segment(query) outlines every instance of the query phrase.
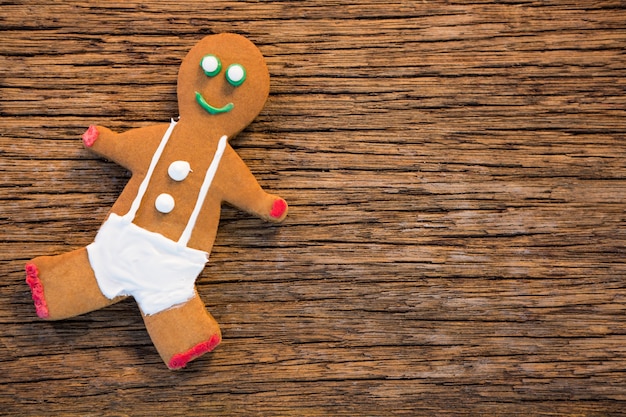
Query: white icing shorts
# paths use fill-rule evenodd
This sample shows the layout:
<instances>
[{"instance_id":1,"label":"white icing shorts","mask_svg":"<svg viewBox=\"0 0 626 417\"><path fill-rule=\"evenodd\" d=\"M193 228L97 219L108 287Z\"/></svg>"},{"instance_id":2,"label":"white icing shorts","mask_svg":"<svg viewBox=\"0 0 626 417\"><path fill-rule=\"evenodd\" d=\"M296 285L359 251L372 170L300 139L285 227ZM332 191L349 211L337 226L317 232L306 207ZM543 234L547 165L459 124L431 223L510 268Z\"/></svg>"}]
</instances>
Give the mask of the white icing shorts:
<instances>
[{"instance_id":1,"label":"white icing shorts","mask_svg":"<svg viewBox=\"0 0 626 417\"><path fill-rule=\"evenodd\" d=\"M208 253L188 247L167 238L161 234L145 230L121 216L112 213L99 230L94 242L87 247L89 259L102 293L110 299L123 295L133 296L145 315L154 314L187 301L195 295L195 281L208 260Z\"/></svg>"}]
</instances>

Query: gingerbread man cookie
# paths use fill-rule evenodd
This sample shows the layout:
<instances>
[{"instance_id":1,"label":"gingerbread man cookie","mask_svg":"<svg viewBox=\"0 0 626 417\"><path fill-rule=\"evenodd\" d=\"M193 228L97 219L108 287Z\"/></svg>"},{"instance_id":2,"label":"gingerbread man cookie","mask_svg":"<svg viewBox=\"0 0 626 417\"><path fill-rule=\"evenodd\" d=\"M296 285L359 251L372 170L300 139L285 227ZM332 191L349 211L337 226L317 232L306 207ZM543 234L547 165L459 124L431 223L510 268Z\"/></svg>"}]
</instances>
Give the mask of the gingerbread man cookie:
<instances>
[{"instance_id":1,"label":"gingerbread man cookie","mask_svg":"<svg viewBox=\"0 0 626 417\"><path fill-rule=\"evenodd\" d=\"M261 111L269 92L269 74L260 51L248 40L236 34L221 34L204 37L187 55L180 66L177 89L180 119L170 123L135 129L119 134L100 126L91 126L82 137L85 146L96 153L129 169L133 174L90 245L62 255L37 257L26 265L26 280L30 287L38 316L44 319L59 320L102 308L132 295L140 308L148 332L158 352L169 368L178 369L199 356L214 349L221 342L221 332L215 319L208 313L195 288L195 280L204 268L215 240L220 214L221 203L225 202L269 221L280 222L286 217L288 207L285 200L262 189L246 165L228 143L229 139L245 128Z\"/></svg>"}]
</instances>

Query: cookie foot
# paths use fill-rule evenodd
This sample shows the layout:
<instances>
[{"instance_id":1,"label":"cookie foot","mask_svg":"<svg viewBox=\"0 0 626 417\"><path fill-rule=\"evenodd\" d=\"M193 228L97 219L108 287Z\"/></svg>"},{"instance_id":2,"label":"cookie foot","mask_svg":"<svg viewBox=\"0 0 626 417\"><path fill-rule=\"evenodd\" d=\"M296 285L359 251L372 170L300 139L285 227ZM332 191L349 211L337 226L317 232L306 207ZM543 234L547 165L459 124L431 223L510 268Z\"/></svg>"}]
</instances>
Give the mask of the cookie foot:
<instances>
[{"instance_id":1,"label":"cookie foot","mask_svg":"<svg viewBox=\"0 0 626 417\"><path fill-rule=\"evenodd\" d=\"M39 272L37 266L33 263L28 263L25 268L26 272L26 282L31 289L32 297L38 317L46 320L49 316L49 310L44 295L43 286L39 277Z\"/></svg>"},{"instance_id":2,"label":"cookie foot","mask_svg":"<svg viewBox=\"0 0 626 417\"><path fill-rule=\"evenodd\" d=\"M188 362L202 355L211 351L217 347L221 341L220 335L214 334L208 341L202 342L187 351L182 353L176 354L171 358L168 364L168 367L173 370L180 369L186 366Z\"/></svg>"}]
</instances>

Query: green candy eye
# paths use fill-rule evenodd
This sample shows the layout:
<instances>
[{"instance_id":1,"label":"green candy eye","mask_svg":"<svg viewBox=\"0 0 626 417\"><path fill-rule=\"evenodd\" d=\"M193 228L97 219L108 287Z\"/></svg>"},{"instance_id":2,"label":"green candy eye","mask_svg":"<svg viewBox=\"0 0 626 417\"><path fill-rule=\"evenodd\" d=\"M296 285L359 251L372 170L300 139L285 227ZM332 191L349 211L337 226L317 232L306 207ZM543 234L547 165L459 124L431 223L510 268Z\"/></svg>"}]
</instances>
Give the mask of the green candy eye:
<instances>
[{"instance_id":1,"label":"green candy eye","mask_svg":"<svg viewBox=\"0 0 626 417\"><path fill-rule=\"evenodd\" d=\"M227 80L231 85L236 87L242 85L246 78L246 70L242 65L238 64L232 64L227 68L225 76Z\"/></svg>"},{"instance_id":2,"label":"green candy eye","mask_svg":"<svg viewBox=\"0 0 626 417\"><path fill-rule=\"evenodd\" d=\"M206 75L211 77L217 75L221 71L222 65L221 61L214 55L210 54L204 56L201 61L200 65Z\"/></svg>"}]
</instances>

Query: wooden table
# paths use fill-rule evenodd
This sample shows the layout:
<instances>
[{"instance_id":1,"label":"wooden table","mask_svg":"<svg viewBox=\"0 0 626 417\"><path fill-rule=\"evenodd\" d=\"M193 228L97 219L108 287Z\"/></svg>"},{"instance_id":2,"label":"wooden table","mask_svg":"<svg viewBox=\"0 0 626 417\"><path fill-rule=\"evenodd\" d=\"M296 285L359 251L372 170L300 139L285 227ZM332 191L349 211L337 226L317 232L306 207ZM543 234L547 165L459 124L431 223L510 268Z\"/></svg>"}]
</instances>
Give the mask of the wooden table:
<instances>
[{"instance_id":1,"label":"wooden table","mask_svg":"<svg viewBox=\"0 0 626 417\"><path fill-rule=\"evenodd\" d=\"M206 415L321 416L458 415L625 415L626 403L626 4L622 1L371 1L113 1L1 1L0 83L0 321L0 415L70 415L140 416ZM167 371L153 347L133 300L72 319L49 323L36 318L24 277L24 263L35 256L61 253L89 244L129 176L125 169L97 158L83 148L79 138L89 124L102 124L119 131L166 121L177 115L175 88L178 66L186 51L206 34L235 31L254 41L265 55L272 79L270 98L260 117L231 142L265 187L287 198L291 212L284 225L273 226L226 207L211 260L198 282L198 291L224 330L221 347L179 372Z\"/></svg>"}]
</instances>

